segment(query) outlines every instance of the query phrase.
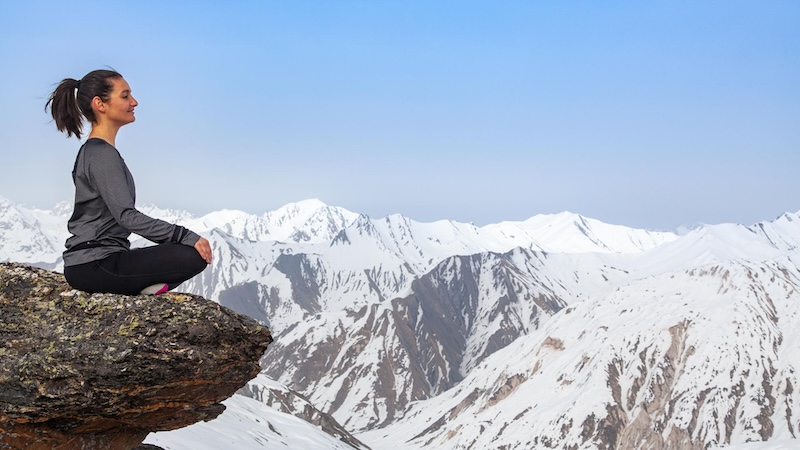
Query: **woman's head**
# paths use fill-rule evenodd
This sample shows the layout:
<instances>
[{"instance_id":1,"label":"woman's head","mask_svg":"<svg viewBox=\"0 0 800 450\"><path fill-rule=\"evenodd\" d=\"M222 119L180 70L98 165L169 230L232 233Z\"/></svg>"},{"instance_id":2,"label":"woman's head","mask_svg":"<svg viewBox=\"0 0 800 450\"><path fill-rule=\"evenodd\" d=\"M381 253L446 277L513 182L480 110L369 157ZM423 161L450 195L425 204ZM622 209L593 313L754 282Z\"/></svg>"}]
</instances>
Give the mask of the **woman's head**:
<instances>
[{"instance_id":1,"label":"woman's head","mask_svg":"<svg viewBox=\"0 0 800 450\"><path fill-rule=\"evenodd\" d=\"M87 74L80 80L68 78L62 80L50 96L45 108L49 107L54 120L59 131L66 132L69 138L73 135L80 139L82 132L82 122L83 116L92 123L97 123L98 120L92 105L96 97L103 102L109 102L115 86L115 80L122 80L122 75L112 70L96 70Z\"/></svg>"}]
</instances>

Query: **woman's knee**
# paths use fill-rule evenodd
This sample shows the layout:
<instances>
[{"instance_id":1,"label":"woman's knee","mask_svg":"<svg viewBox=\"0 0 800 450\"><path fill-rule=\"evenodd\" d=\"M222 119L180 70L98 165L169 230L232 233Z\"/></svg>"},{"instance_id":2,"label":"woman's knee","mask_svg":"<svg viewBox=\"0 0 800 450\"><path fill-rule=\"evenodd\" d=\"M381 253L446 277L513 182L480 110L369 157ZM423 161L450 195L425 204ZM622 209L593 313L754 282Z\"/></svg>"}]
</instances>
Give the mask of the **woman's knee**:
<instances>
[{"instance_id":1,"label":"woman's knee","mask_svg":"<svg viewBox=\"0 0 800 450\"><path fill-rule=\"evenodd\" d=\"M179 244L181 246L182 260L184 263L187 270L193 273L193 276L198 274L204 270L207 266L206 261L202 258L197 250L193 247Z\"/></svg>"}]
</instances>

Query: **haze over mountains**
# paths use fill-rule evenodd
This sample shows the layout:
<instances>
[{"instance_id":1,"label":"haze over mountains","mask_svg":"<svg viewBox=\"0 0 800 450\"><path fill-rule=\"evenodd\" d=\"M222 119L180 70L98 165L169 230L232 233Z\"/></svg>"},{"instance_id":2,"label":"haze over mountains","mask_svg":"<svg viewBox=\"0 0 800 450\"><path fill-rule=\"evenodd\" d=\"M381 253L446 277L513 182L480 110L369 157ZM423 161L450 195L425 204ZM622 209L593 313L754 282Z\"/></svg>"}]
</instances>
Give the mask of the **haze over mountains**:
<instances>
[{"instance_id":1,"label":"haze over mountains","mask_svg":"<svg viewBox=\"0 0 800 450\"><path fill-rule=\"evenodd\" d=\"M242 419L196 425L202 432L158 434L153 439L166 448L210 448L211 435L236 435L236 448L291 448L288 435L304 429L282 414L331 418L318 448L332 435L347 448L435 448L696 449L766 440L755 449L789 446L800 429L800 398L796 370L800 362L800 215L794 212L751 226L731 224L704 226L681 235L610 225L572 213L536 216L521 222L506 222L481 227L450 221L420 223L399 215L375 219L309 199L260 215L224 210L200 217L150 206L140 208L147 214L187 226L210 239L216 259L210 268L180 289L198 293L269 324L276 339L264 359L264 378L230 401L228 415ZM0 260L20 261L60 270L69 205L48 211L26 208L0 197ZM292 391L292 408L268 408ZM307 416L303 404L320 412ZM258 428L259 419L275 426ZM244 422L261 431L250 433Z\"/></svg>"}]
</instances>

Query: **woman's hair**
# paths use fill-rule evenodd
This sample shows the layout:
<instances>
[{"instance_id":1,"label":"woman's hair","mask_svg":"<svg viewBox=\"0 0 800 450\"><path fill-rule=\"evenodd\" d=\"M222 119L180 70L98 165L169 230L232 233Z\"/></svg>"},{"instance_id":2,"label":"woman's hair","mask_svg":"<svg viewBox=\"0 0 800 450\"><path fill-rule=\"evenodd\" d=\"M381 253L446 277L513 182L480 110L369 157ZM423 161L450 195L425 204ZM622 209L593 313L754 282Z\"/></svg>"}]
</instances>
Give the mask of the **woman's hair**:
<instances>
[{"instance_id":1,"label":"woman's hair","mask_svg":"<svg viewBox=\"0 0 800 450\"><path fill-rule=\"evenodd\" d=\"M49 107L53 118L59 131L66 132L68 137L75 135L80 140L83 125L82 116L94 124L96 120L91 104L94 97L99 97L104 101L108 101L113 87L112 79L122 78L121 74L112 70L96 70L87 74L80 80L68 78L61 81L51 95L46 105L45 110Z\"/></svg>"}]
</instances>

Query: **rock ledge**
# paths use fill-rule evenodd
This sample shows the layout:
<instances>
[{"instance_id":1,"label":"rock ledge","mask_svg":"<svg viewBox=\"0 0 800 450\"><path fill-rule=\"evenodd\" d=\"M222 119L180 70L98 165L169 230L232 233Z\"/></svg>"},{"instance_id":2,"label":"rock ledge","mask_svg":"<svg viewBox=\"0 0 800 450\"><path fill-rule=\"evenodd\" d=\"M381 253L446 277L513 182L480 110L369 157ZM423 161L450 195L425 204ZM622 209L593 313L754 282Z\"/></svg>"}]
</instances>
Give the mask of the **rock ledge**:
<instances>
[{"instance_id":1,"label":"rock ledge","mask_svg":"<svg viewBox=\"0 0 800 450\"><path fill-rule=\"evenodd\" d=\"M260 372L258 361L272 340L269 330L255 321L199 296L173 293L156 296L127 296L107 294L91 294L71 289L61 274L15 263L1 263L0 268L0 449L131 449L140 444L149 432L170 430L213 419L225 409L220 403Z\"/></svg>"}]
</instances>

